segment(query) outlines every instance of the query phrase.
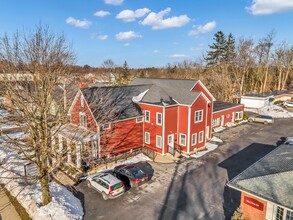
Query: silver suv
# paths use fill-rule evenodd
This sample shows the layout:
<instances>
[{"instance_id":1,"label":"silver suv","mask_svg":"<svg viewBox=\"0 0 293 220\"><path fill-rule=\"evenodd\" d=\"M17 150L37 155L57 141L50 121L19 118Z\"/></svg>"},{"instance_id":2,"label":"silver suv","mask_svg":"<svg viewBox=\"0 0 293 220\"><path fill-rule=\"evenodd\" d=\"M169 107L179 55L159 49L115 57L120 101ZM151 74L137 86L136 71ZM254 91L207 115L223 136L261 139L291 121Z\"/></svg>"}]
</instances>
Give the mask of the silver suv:
<instances>
[{"instance_id":1,"label":"silver suv","mask_svg":"<svg viewBox=\"0 0 293 220\"><path fill-rule=\"evenodd\" d=\"M124 184L121 181L111 174L107 173L99 173L89 176L87 179L87 183L88 187L93 188L99 192L100 193L101 193L104 200L112 199L120 196L124 194L125 190Z\"/></svg>"},{"instance_id":2,"label":"silver suv","mask_svg":"<svg viewBox=\"0 0 293 220\"><path fill-rule=\"evenodd\" d=\"M253 116L248 119L249 122L259 122L265 124L272 124L274 123L274 119L270 116L264 115L256 115L258 116Z\"/></svg>"}]
</instances>

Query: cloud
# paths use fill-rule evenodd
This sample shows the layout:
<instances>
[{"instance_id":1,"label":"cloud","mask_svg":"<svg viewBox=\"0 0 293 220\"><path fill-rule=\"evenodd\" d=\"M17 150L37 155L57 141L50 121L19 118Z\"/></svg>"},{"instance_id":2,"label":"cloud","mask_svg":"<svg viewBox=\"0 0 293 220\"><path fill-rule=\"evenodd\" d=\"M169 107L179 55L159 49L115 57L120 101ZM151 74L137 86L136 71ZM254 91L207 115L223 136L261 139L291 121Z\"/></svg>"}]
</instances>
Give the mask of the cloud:
<instances>
[{"instance_id":1,"label":"cloud","mask_svg":"<svg viewBox=\"0 0 293 220\"><path fill-rule=\"evenodd\" d=\"M130 46L130 43L124 43L124 45L125 47Z\"/></svg>"},{"instance_id":2,"label":"cloud","mask_svg":"<svg viewBox=\"0 0 293 220\"><path fill-rule=\"evenodd\" d=\"M204 25L197 26L193 26L193 30L189 31L188 35L190 36L194 35L207 33L211 31L216 28L216 22L214 21L210 21L212 22L209 22Z\"/></svg>"},{"instance_id":3,"label":"cloud","mask_svg":"<svg viewBox=\"0 0 293 220\"><path fill-rule=\"evenodd\" d=\"M124 1L125 0L104 0L105 5L106 4L118 6L118 5L122 5Z\"/></svg>"},{"instance_id":4,"label":"cloud","mask_svg":"<svg viewBox=\"0 0 293 220\"><path fill-rule=\"evenodd\" d=\"M116 35L116 39L119 40L127 40L135 38L142 38L142 35L139 34L132 31L127 31L129 32L120 32L117 34Z\"/></svg>"},{"instance_id":5,"label":"cloud","mask_svg":"<svg viewBox=\"0 0 293 220\"><path fill-rule=\"evenodd\" d=\"M266 15L271 14L284 12L293 10L293 1L291 0L253 0L251 6L245 8L254 15Z\"/></svg>"},{"instance_id":6,"label":"cloud","mask_svg":"<svg viewBox=\"0 0 293 220\"><path fill-rule=\"evenodd\" d=\"M185 54L174 54L169 57L174 58L179 58L183 59L184 58L188 58L189 56Z\"/></svg>"},{"instance_id":7,"label":"cloud","mask_svg":"<svg viewBox=\"0 0 293 220\"><path fill-rule=\"evenodd\" d=\"M108 35L100 35L97 37L101 40L103 40L103 41L108 39Z\"/></svg>"},{"instance_id":8,"label":"cloud","mask_svg":"<svg viewBox=\"0 0 293 220\"><path fill-rule=\"evenodd\" d=\"M111 14L110 12L101 10L99 12L98 10L95 14L94 12L94 16L103 17L104 17Z\"/></svg>"},{"instance_id":9,"label":"cloud","mask_svg":"<svg viewBox=\"0 0 293 220\"><path fill-rule=\"evenodd\" d=\"M153 53L159 53L159 50L154 50Z\"/></svg>"},{"instance_id":10,"label":"cloud","mask_svg":"<svg viewBox=\"0 0 293 220\"><path fill-rule=\"evenodd\" d=\"M91 24L91 22L85 19L83 20L79 20L72 17L69 17L66 19L66 23L71 24L77 27L84 28L88 28Z\"/></svg>"},{"instance_id":11,"label":"cloud","mask_svg":"<svg viewBox=\"0 0 293 220\"><path fill-rule=\"evenodd\" d=\"M189 23L190 19L187 15L175 16L169 18L165 18L164 20L164 16L165 16L171 12L171 8L166 8L166 9L161 11L157 13L153 12L149 13L147 17L142 21L139 23L142 25L151 26L153 30L154 29L165 29L170 28L181 27Z\"/></svg>"},{"instance_id":12,"label":"cloud","mask_svg":"<svg viewBox=\"0 0 293 220\"><path fill-rule=\"evenodd\" d=\"M135 21L135 19L142 17L151 11L147 8L141 8L143 9L138 9L134 11L130 10L125 10L121 11L119 14L118 13L116 17L117 19L121 19L125 22L128 22Z\"/></svg>"}]
</instances>

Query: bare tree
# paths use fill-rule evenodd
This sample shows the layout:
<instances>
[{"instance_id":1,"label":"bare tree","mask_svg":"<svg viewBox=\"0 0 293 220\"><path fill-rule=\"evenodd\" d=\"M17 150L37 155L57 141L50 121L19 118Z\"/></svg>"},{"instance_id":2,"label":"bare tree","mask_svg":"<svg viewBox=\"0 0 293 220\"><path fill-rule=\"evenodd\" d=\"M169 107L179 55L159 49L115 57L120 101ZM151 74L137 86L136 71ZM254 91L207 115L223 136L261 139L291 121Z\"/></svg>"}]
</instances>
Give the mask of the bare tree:
<instances>
[{"instance_id":1,"label":"bare tree","mask_svg":"<svg viewBox=\"0 0 293 220\"><path fill-rule=\"evenodd\" d=\"M24 146L20 141L14 141L13 150L20 152L25 159L35 164L39 173L34 179L40 182L42 191L42 204L45 205L51 201L49 190L49 175L56 167L60 166L61 161L57 161L54 165L49 163L55 153L51 143L52 138L54 134L66 120L65 114L67 109L61 108L52 116L50 108L53 101L53 93L56 85L59 84L61 79L67 75L67 66L75 62L75 55L63 35L51 32L47 26L39 25L33 30L17 32L12 36L6 35L0 38L0 54L1 70L3 74L2 80L3 86L1 91L2 95L8 96L12 103L11 110L19 112L20 116L19 121L25 125L25 129L28 134L27 142ZM30 77L26 78L22 77L24 73Z\"/></svg>"}]
</instances>

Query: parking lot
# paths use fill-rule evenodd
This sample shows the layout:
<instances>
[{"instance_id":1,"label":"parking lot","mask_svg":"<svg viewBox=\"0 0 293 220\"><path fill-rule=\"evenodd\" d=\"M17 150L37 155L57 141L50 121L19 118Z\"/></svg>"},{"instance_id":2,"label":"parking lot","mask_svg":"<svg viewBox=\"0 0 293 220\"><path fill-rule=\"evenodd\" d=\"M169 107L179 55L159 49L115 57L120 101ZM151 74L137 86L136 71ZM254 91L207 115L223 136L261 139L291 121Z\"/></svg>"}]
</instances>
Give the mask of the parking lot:
<instances>
[{"instance_id":1,"label":"parking lot","mask_svg":"<svg viewBox=\"0 0 293 220\"><path fill-rule=\"evenodd\" d=\"M215 135L225 142L214 151L198 159L186 159L178 164L159 164L152 162L142 163L141 166L153 171L153 175L150 181L146 184L142 185L139 190L133 189L128 190L124 195L116 199L104 201L101 195L93 189L88 188L85 182L80 183L77 188L80 191L79 196L83 203L85 211L85 219L175 219L231 219L231 215L235 209L239 204L239 193L225 187L225 183L275 148L276 146L280 145L286 136L293 136L293 119L276 119L274 125L253 124L244 124L227 130Z\"/></svg>"}]
</instances>

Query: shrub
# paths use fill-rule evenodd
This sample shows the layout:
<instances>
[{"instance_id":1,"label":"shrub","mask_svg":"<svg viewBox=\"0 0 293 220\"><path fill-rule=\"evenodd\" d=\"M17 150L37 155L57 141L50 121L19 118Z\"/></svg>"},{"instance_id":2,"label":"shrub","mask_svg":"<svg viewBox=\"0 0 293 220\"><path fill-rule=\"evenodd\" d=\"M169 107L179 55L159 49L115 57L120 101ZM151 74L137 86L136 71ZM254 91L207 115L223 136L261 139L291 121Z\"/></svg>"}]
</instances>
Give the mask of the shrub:
<instances>
[{"instance_id":1,"label":"shrub","mask_svg":"<svg viewBox=\"0 0 293 220\"><path fill-rule=\"evenodd\" d=\"M240 208L236 208L238 209L233 213L232 220L245 220L245 217L243 211L241 207L238 207Z\"/></svg>"},{"instance_id":2,"label":"shrub","mask_svg":"<svg viewBox=\"0 0 293 220\"><path fill-rule=\"evenodd\" d=\"M248 120L249 116L247 113L244 113L243 118L243 120Z\"/></svg>"},{"instance_id":3,"label":"shrub","mask_svg":"<svg viewBox=\"0 0 293 220\"><path fill-rule=\"evenodd\" d=\"M277 100L273 103L276 105L280 105L284 103L285 102L281 100Z\"/></svg>"}]
</instances>

